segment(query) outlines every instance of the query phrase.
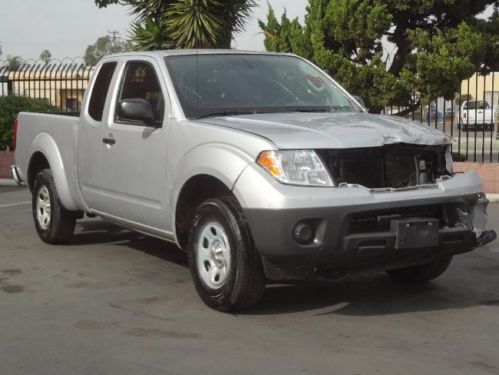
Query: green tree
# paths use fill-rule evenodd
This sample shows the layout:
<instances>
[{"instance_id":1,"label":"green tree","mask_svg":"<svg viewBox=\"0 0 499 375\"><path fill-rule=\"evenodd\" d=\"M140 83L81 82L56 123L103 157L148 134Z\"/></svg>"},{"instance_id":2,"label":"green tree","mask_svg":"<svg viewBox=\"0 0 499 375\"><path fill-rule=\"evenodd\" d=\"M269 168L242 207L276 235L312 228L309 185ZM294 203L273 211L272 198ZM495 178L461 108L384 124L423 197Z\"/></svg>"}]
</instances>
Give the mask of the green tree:
<instances>
[{"instance_id":1,"label":"green tree","mask_svg":"<svg viewBox=\"0 0 499 375\"><path fill-rule=\"evenodd\" d=\"M489 6L497 7L499 2L491 0L427 0L423 1L403 0L309 0L303 26L297 19L290 20L285 12L279 21L271 7L266 22L259 22L265 36L265 47L271 51L293 52L310 59L328 72L351 92L363 97L371 111L378 113L387 105L401 105L408 108L407 112L419 105L421 99L415 99L414 91L426 102L441 96L452 99L462 80L468 77L477 69L494 69L497 64L499 55L497 48L499 37L497 30L497 11L489 21L476 18ZM384 51L383 45L393 46L392 51Z\"/></svg>"},{"instance_id":2,"label":"green tree","mask_svg":"<svg viewBox=\"0 0 499 375\"><path fill-rule=\"evenodd\" d=\"M50 63L52 56L50 52L50 51L45 49L40 53L40 57L39 57L41 61L43 61L45 65Z\"/></svg>"},{"instance_id":3,"label":"green tree","mask_svg":"<svg viewBox=\"0 0 499 375\"><path fill-rule=\"evenodd\" d=\"M128 51L132 48L128 41L123 41L118 38L114 39L109 36L104 36L98 38L94 44L87 46L84 55L84 61L86 65L94 65L104 56L113 53Z\"/></svg>"},{"instance_id":4,"label":"green tree","mask_svg":"<svg viewBox=\"0 0 499 375\"><path fill-rule=\"evenodd\" d=\"M147 50L169 48L229 48L234 34L242 30L251 14L251 10L255 5L254 0L95 0L97 7L104 7L114 4L128 5L132 8L131 13L137 17L132 26L132 40L135 50Z\"/></svg>"}]
</instances>

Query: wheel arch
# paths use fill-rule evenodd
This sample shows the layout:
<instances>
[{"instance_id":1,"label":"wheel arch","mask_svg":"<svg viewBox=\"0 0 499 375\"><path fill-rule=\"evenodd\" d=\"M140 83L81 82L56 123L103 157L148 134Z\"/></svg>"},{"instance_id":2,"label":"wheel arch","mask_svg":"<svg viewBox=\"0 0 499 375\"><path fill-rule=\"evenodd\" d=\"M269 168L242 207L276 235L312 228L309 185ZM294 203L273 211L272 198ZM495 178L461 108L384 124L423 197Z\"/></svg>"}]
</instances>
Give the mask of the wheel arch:
<instances>
[{"instance_id":1,"label":"wheel arch","mask_svg":"<svg viewBox=\"0 0 499 375\"><path fill-rule=\"evenodd\" d=\"M206 174L198 174L193 176L184 183L176 201L174 218L177 243L181 248L186 249L187 245L188 236L196 208L207 199L230 195L233 195L230 188L222 181L212 175Z\"/></svg>"},{"instance_id":2,"label":"wheel arch","mask_svg":"<svg viewBox=\"0 0 499 375\"><path fill-rule=\"evenodd\" d=\"M241 150L227 144L215 143L207 143L199 146L189 151L178 163L172 178L175 182L172 188L170 198L170 206L172 210L171 220L177 243L181 248L186 248L189 227L196 207L205 199L214 198L221 194L233 195L232 189L237 180L248 165L252 162L253 158ZM186 197L190 198L188 202Z\"/></svg>"},{"instance_id":3,"label":"wheel arch","mask_svg":"<svg viewBox=\"0 0 499 375\"><path fill-rule=\"evenodd\" d=\"M35 138L30 152L31 156L28 163L27 174L27 178L28 186L32 192L36 175L42 170L46 168L51 169L58 195L61 202L66 209L73 211L81 209L72 195L66 169L56 142L51 136L45 133L41 133Z\"/></svg>"}]
</instances>

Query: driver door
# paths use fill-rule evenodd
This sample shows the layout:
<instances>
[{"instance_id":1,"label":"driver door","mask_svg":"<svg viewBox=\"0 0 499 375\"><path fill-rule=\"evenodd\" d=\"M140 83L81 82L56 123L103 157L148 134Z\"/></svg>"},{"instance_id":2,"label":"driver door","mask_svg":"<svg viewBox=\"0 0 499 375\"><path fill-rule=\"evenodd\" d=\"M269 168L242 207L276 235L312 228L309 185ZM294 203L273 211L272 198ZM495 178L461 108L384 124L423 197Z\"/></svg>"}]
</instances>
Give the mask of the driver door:
<instances>
[{"instance_id":1,"label":"driver door","mask_svg":"<svg viewBox=\"0 0 499 375\"><path fill-rule=\"evenodd\" d=\"M122 67L120 82L109 115L102 128L102 198L99 206L104 214L130 222L153 228L161 229L161 223L165 223L167 182L166 177L166 165L169 106L167 92L157 63L154 59L142 58L137 60L125 62ZM117 104L128 99L144 99L150 103L154 114L154 121L147 123L116 114Z\"/></svg>"}]
</instances>

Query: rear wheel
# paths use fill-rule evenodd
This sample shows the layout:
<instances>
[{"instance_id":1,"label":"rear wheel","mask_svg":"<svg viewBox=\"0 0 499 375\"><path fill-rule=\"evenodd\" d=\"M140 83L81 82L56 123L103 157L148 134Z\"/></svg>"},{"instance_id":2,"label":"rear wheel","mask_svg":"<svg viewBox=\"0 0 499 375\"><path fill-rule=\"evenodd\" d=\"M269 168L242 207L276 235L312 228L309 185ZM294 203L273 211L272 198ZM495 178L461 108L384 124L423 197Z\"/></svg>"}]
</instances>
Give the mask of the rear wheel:
<instances>
[{"instance_id":1,"label":"rear wheel","mask_svg":"<svg viewBox=\"0 0 499 375\"><path fill-rule=\"evenodd\" d=\"M265 279L260 257L255 248L249 231L238 203L233 197L223 197L223 198L205 200L196 210L189 238L189 265L198 294L207 305L214 309L225 312L246 309L256 304L263 294L265 287Z\"/></svg>"},{"instance_id":2,"label":"rear wheel","mask_svg":"<svg viewBox=\"0 0 499 375\"><path fill-rule=\"evenodd\" d=\"M51 244L60 244L69 241L74 232L77 214L67 210L62 206L57 193L51 170L49 169L43 169L35 178L32 200L32 208L35 225L39 237L45 242Z\"/></svg>"},{"instance_id":3,"label":"rear wheel","mask_svg":"<svg viewBox=\"0 0 499 375\"><path fill-rule=\"evenodd\" d=\"M438 277L446 271L450 264L453 256L447 256L449 257L440 258L430 263L400 269L390 270L386 271L393 279L404 282L419 283L427 282Z\"/></svg>"}]
</instances>

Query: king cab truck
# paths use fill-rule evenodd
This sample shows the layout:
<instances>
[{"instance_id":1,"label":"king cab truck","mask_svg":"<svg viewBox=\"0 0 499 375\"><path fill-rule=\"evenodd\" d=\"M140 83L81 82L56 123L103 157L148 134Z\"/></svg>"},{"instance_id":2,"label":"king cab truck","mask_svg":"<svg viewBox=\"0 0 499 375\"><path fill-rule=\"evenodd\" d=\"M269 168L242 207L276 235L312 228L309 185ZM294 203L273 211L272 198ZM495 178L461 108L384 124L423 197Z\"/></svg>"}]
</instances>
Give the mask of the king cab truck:
<instances>
[{"instance_id":1,"label":"king cab truck","mask_svg":"<svg viewBox=\"0 0 499 375\"><path fill-rule=\"evenodd\" d=\"M480 178L474 173L454 174L449 138L440 132L401 118L369 114L353 97L321 70L300 57L286 54L215 50L174 50L110 55L101 60L89 84L79 117L43 114L19 113L14 178L31 189L33 215L37 233L46 243L57 244L71 240L77 220L87 214L174 243L187 252L195 286L204 303L220 311L242 310L257 303L268 283L292 283L315 279L329 279L353 272L385 271L396 280L423 282L436 278L446 270L454 255L470 251L495 239L495 232L486 229L486 200Z\"/></svg>"}]
</instances>

